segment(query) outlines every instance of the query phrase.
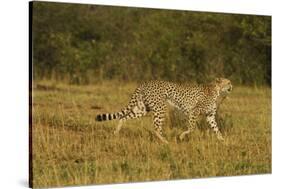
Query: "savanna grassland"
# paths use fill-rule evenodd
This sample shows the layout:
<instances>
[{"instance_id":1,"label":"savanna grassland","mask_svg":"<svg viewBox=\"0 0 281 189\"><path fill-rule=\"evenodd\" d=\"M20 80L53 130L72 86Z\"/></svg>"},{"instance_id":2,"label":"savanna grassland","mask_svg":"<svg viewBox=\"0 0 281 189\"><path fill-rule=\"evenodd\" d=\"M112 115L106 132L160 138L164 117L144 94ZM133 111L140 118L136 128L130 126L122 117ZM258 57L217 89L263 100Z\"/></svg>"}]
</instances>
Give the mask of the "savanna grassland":
<instances>
[{"instance_id":1,"label":"savanna grassland","mask_svg":"<svg viewBox=\"0 0 281 189\"><path fill-rule=\"evenodd\" d=\"M195 178L221 176L271 173L271 87L253 87L235 86L231 95L224 102L219 109L218 123L226 140L224 144L219 142L210 130L204 120L199 119L197 128L188 139L180 143L175 139L185 128L187 123L182 114L176 110L170 108L164 128L164 132L170 144L162 144L153 133L152 117L147 116L140 119L127 121L120 132L119 136L114 136L113 132L118 122L114 121L104 122L95 122L95 116L99 113L114 112L126 105L137 83L103 82L97 84L78 86L49 81L34 82L32 94L33 101L32 106L32 145L33 187L41 187L92 184L97 184L161 180Z\"/></svg>"}]
</instances>

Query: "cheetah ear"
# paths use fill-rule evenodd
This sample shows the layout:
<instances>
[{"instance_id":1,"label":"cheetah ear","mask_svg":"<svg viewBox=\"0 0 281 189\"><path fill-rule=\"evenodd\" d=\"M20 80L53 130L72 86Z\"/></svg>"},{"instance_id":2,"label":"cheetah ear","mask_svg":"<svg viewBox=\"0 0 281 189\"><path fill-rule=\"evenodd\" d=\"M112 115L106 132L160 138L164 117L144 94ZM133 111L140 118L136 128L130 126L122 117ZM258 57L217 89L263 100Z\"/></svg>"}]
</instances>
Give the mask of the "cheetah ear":
<instances>
[{"instance_id":1,"label":"cheetah ear","mask_svg":"<svg viewBox=\"0 0 281 189\"><path fill-rule=\"evenodd\" d=\"M215 81L217 83L219 83L223 80L220 78L216 78Z\"/></svg>"}]
</instances>

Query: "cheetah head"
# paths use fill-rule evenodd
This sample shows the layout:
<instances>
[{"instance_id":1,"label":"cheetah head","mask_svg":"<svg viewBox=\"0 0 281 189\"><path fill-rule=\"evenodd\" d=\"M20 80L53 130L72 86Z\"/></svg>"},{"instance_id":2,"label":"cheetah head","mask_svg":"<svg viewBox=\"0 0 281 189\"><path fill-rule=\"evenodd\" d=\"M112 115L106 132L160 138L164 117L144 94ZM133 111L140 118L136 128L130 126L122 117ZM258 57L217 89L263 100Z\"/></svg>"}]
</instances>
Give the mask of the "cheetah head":
<instances>
[{"instance_id":1,"label":"cheetah head","mask_svg":"<svg viewBox=\"0 0 281 189\"><path fill-rule=\"evenodd\" d=\"M216 87L219 89L220 93L221 94L225 95L229 94L232 90L232 85L230 81L231 80L229 80L225 78L216 78L214 82Z\"/></svg>"}]
</instances>

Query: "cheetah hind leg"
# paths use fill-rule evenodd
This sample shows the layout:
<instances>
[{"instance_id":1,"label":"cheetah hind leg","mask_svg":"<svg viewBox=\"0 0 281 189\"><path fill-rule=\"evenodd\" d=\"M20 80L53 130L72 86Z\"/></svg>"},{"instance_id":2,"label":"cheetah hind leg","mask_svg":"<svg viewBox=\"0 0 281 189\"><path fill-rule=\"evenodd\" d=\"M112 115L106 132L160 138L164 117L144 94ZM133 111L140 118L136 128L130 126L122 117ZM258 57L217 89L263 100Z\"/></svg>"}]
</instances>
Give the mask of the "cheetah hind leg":
<instances>
[{"instance_id":1,"label":"cheetah hind leg","mask_svg":"<svg viewBox=\"0 0 281 189\"><path fill-rule=\"evenodd\" d=\"M116 137L119 133L123 125L124 119L120 119L117 126L116 131L115 129L114 134Z\"/></svg>"},{"instance_id":2,"label":"cheetah hind leg","mask_svg":"<svg viewBox=\"0 0 281 189\"><path fill-rule=\"evenodd\" d=\"M121 118L120 117L119 122L115 131L114 130L114 135L118 135L123 125L123 124L126 120L138 118L146 115L147 113L146 108L145 110L144 104L140 104L139 106L136 106L130 110L128 114L127 114Z\"/></svg>"}]
</instances>

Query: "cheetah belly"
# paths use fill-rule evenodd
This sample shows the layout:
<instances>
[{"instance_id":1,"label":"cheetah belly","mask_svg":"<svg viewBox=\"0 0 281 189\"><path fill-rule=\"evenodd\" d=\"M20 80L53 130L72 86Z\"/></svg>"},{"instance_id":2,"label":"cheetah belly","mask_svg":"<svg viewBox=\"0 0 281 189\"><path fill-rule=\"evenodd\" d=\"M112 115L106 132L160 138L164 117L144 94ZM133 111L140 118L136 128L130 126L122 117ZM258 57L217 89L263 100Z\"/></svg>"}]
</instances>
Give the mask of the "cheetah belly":
<instances>
[{"instance_id":1,"label":"cheetah belly","mask_svg":"<svg viewBox=\"0 0 281 189\"><path fill-rule=\"evenodd\" d=\"M167 101L170 106L171 104L171 106L176 108L180 110L182 108L179 106L174 102L169 99Z\"/></svg>"},{"instance_id":2,"label":"cheetah belly","mask_svg":"<svg viewBox=\"0 0 281 189\"><path fill-rule=\"evenodd\" d=\"M196 103L196 101L193 103L180 103L176 101L175 101L172 99L167 99L168 104L185 113L187 113L195 107Z\"/></svg>"}]
</instances>

